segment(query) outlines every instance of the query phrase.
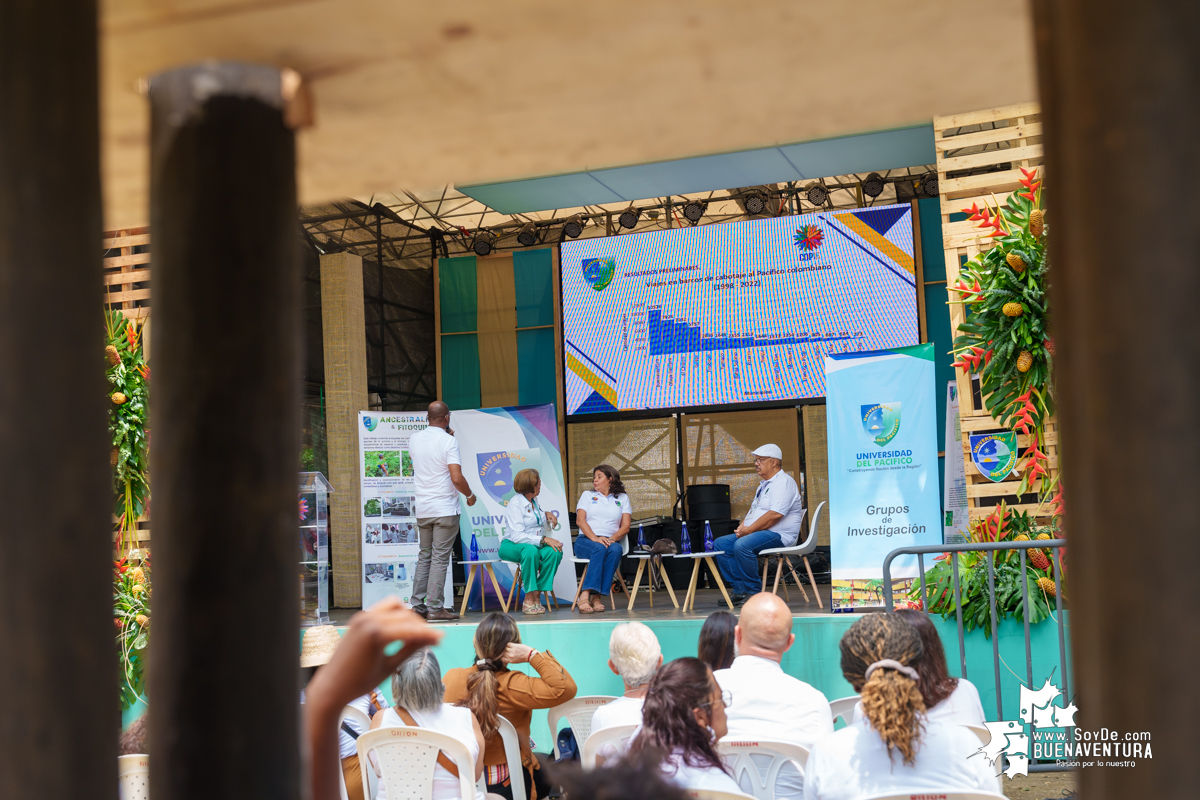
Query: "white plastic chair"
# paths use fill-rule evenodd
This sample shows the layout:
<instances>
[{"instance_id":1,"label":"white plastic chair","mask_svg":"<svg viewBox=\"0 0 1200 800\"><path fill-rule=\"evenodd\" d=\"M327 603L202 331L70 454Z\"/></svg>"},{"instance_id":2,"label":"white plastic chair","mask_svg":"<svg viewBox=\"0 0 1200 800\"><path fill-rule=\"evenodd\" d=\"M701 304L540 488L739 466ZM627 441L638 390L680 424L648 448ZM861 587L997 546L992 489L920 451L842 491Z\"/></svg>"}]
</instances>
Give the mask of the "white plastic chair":
<instances>
[{"instance_id":1,"label":"white plastic chair","mask_svg":"<svg viewBox=\"0 0 1200 800\"><path fill-rule=\"evenodd\" d=\"M145 754L131 754L118 757L119 793L120 800L147 800L149 796L149 757Z\"/></svg>"},{"instance_id":2,"label":"white plastic chair","mask_svg":"<svg viewBox=\"0 0 1200 800\"><path fill-rule=\"evenodd\" d=\"M591 736L591 723L592 717L597 709L617 699L613 696L581 696L549 709L548 714L548 725L553 742L553 753L556 760L561 756L557 744L558 722L565 717L574 734L576 742L585 742Z\"/></svg>"},{"instance_id":3,"label":"white plastic chair","mask_svg":"<svg viewBox=\"0 0 1200 800\"><path fill-rule=\"evenodd\" d=\"M578 604L579 597L582 591L582 585L586 578L588 569L590 565L590 559L580 557L573 555L565 560L573 564L585 564L585 570L578 580L577 590L571 608L573 612ZM630 549L629 541L630 537L627 533L620 541L622 548L622 557L626 556ZM618 568L615 575L628 597L629 591L623 579L618 562ZM609 589L610 607L615 609L615 600L612 586L610 584Z\"/></svg>"},{"instance_id":4,"label":"white plastic chair","mask_svg":"<svg viewBox=\"0 0 1200 800\"><path fill-rule=\"evenodd\" d=\"M809 748L789 743L762 740L732 739L726 737L717 743L717 752L731 772L733 779L743 786L742 776L746 774L753 789L753 796L761 800L774 800L776 783L780 770L789 762L794 763L802 775L809 755ZM770 759L764 766L754 760L754 755L763 760Z\"/></svg>"},{"instance_id":5,"label":"white plastic chair","mask_svg":"<svg viewBox=\"0 0 1200 800\"><path fill-rule=\"evenodd\" d=\"M475 764L465 745L450 736L422 728L397 726L381 728L362 735L357 741L358 759L365 772L371 769L370 753L374 753L387 788L389 800L427 800L432 796L434 772L439 751L444 752L459 770L460 798L475 798L474 777Z\"/></svg>"},{"instance_id":6,"label":"white plastic chair","mask_svg":"<svg viewBox=\"0 0 1200 800\"><path fill-rule=\"evenodd\" d=\"M1006 796L1000 793L982 792L936 791L927 789L911 793L903 793L871 796L860 800L928 800L935 797L939 800L1003 800Z\"/></svg>"},{"instance_id":7,"label":"white plastic chair","mask_svg":"<svg viewBox=\"0 0 1200 800\"><path fill-rule=\"evenodd\" d=\"M350 720L356 723L364 733L370 731L371 719L367 715L358 709L346 705L340 714L339 723L339 735L342 722ZM374 772L368 765L368 769L360 770L364 784L367 800L374 800L377 793L377 778ZM342 800L349 800L348 792L343 771L339 768L338 773L341 796Z\"/></svg>"},{"instance_id":8,"label":"white plastic chair","mask_svg":"<svg viewBox=\"0 0 1200 800\"><path fill-rule=\"evenodd\" d=\"M803 560L812 587L820 608L824 607L807 556L816 550L817 544L817 534L820 517L826 502L822 500L813 515L808 536L804 542L790 547L764 549L757 554L761 558L775 554L778 558L773 593L777 594L782 570L785 563L805 598L805 603L809 602L806 591L790 560L790 556L797 556ZM763 592L765 589L769 563L764 566L763 581Z\"/></svg>"},{"instance_id":9,"label":"white plastic chair","mask_svg":"<svg viewBox=\"0 0 1200 800\"><path fill-rule=\"evenodd\" d=\"M844 723L848 725L853 721L853 716L854 708L860 700L859 694L846 697L829 702L833 721L836 722L837 718L841 717Z\"/></svg>"},{"instance_id":10,"label":"white plastic chair","mask_svg":"<svg viewBox=\"0 0 1200 800\"><path fill-rule=\"evenodd\" d=\"M755 800L753 796L739 793L707 789L690 789L685 791L688 797L694 800Z\"/></svg>"},{"instance_id":11,"label":"white plastic chair","mask_svg":"<svg viewBox=\"0 0 1200 800\"><path fill-rule=\"evenodd\" d=\"M525 772L522 762L518 734L512 723L500 714L498 732L501 737L509 770L513 798L525 798ZM487 793L485 769L477 784L478 789L482 792Z\"/></svg>"},{"instance_id":12,"label":"white plastic chair","mask_svg":"<svg viewBox=\"0 0 1200 800\"><path fill-rule=\"evenodd\" d=\"M583 769L588 770L595 768L597 755L600 748L607 744L611 744L620 754L624 753L634 732L638 725L616 726L595 732L588 736L581 749L581 764Z\"/></svg>"}]
</instances>

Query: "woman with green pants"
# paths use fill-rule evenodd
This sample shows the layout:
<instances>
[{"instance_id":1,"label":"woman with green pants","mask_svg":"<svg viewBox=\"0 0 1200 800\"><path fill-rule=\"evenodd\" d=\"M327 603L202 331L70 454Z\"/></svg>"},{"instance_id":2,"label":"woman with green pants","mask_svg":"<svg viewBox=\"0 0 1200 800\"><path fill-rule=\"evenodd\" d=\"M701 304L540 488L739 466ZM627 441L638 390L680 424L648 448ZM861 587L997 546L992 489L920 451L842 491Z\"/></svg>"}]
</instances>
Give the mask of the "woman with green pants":
<instances>
[{"instance_id":1,"label":"woman with green pants","mask_svg":"<svg viewBox=\"0 0 1200 800\"><path fill-rule=\"evenodd\" d=\"M546 613L546 609L539 601L543 591L552 591L555 574L563 556L561 542L545 534L548 527L557 525L558 519L553 513L542 511L536 499L541 489L540 476L536 470L527 469L519 471L513 480L514 495L507 505L499 552L500 559L520 564L526 595L522 610L529 615Z\"/></svg>"}]
</instances>

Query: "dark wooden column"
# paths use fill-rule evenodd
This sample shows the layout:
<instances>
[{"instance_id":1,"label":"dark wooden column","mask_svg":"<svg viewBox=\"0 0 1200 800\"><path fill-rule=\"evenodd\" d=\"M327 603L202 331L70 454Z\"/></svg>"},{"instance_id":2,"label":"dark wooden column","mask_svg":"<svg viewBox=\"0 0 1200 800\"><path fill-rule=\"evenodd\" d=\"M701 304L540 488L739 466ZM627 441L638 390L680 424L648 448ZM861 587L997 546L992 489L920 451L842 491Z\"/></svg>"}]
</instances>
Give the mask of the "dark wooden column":
<instances>
[{"instance_id":1,"label":"dark wooden column","mask_svg":"<svg viewBox=\"0 0 1200 800\"><path fill-rule=\"evenodd\" d=\"M299 602L298 539L299 267L294 135L284 122L278 70L223 62L175 70L151 80L152 134L151 224L155 251L155 394L152 409L152 464L155 499L155 624L150 653L151 796L174 799L295 798L299 793L298 685Z\"/></svg>"},{"instance_id":2,"label":"dark wooden column","mask_svg":"<svg viewBox=\"0 0 1200 800\"><path fill-rule=\"evenodd\" d=\"M94 0L0 0L0 491L4 496L0 543L0 798L115 798L117 738L120 724L115 637L111 611L112 498L108 475L100 256L101 236L96 5Z\"/></svg>"},{"instance_id":3,"label":"dark wooden column","mask_svg":"<svg viewBox=\"0 0 1200 800\"><path fill-rule=\"evenodd\" d=\"M1200 781L1196 722L1200 712L1200 526L1197 522L1197 456L1200 452L1200 183L1200 4L1187 0L1036 0L1034 7L1047 158L1048 205L1063 447L1068 548L1067 577L1079 723L1083 728L1150 733L1153 757L1132 768L1089 768L1080 772L1081 796L1089 800L1195 798Z\"/></svg>"}]
</instances>

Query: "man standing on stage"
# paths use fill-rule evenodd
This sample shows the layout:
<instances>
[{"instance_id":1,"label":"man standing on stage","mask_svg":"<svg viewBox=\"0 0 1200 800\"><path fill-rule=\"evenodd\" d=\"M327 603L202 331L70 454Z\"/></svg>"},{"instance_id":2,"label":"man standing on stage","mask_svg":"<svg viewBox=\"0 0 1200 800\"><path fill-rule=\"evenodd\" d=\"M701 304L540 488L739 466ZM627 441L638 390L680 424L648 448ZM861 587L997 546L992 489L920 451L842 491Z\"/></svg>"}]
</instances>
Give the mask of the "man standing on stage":
<instances>
[{"instance_id":1,"label":"man standing on stage","mask_svg":"<svg viewBox=\"0 0 1200 800\"><path fill-rule=\"evenodd\" d=\"M460 616L454 611L443 607L444 587L450 559L459 536L459 493L466 495L468 506L474 505L476 498L462 474L458 445L449 426L450 412L446 404L440 401L429 404L427 413L428 427L412 435L408 444L415 477L415 511L419 533L419 558L414 577L411 599L413 610L430 621L454 621Z\"/></svg>"},{"instance_id":2,"label":"man standing on stage","mask_svg":"<svg viewBox=\"0 0 1200 800\"><path fill-rule=\"evenodd\" d=\"M720 552L716 559L720 570L732 590L731 601L740 606L750 596L758 592L760 587L757 555L761 550L796 545L805 511L795 480L782 470L782 451L776 444L765 444L753 451L755 470L761 480L753 502L745 517L734 533L715 539L714 546Z\"/></svg>"}]
</instances>

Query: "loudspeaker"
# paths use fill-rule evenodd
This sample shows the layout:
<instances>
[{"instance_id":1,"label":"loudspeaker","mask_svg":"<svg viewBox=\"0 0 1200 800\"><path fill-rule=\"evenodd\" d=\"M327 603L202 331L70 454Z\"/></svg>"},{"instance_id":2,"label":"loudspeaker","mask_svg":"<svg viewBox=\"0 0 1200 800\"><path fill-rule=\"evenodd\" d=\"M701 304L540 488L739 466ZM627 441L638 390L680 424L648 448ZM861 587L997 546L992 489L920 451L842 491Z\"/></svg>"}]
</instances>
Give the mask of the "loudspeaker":
<instances>
[{"instance_id":1,"label":"loudspeaker","mask_svg":"<svg viewBox=\"0 0 1200 800\"><path fill-rule=\"evenodd\" d=\"M730 487L726 484L697 484L687 487L686 498L687 518L691 520L696 519L729 519L732 515L730 493Z\"/></svg>"}]
</instances>

